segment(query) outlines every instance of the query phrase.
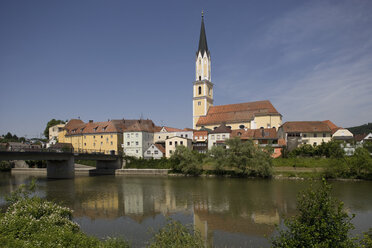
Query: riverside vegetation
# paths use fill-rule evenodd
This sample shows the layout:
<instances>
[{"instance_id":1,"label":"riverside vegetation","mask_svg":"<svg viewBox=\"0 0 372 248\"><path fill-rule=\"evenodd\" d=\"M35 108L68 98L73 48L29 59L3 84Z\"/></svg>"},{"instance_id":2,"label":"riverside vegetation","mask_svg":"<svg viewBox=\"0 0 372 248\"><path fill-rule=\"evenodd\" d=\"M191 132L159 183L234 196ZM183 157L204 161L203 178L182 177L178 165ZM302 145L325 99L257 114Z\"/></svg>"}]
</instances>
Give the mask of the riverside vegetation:
<instances>
[{"instance_id":1,"label":"riverside vegetation","mask_svg":"<svg viewBox=\"0 0 372 248\"><path fill-rule=\"evenodd\" d=\"M0 213L0 247L98 247L102 248L109 247L130 247L130 243L123 239L117 238L108 238L105 240L101 240L95 237L89 236L82 232L78 224L72 221L72 210L41 198L31 195L35 187L35 181L28 186L22 185L7 198L7 207L4 213ZM198 247L204 247L202 239L198 232L193 232L192 228L184 225L176 221L168 220L167 224L156 233L154 235L148 246L152 248L163 247Z\"/></svg>"},{"instance_id":2,"label":"riverside vegetation","mask_svg":"<svg viewBox=\"0 0 372 248\"><path fill-rule=\"evenodd\" d=\"M195 175L207 174L224 175L250 177L255 177L268 178L272 176L273 170L272 171L273 163L270 155L272 151L269 147L266 149L261 149L254 145L252 141L241 142L239 138L226 140L226 144L230 149L226 149L220 146L215 146L205 154L198 153L197 151L193 151L183 146L178 146L172 156L168 159L153 160L139 159L131 157L126 157L126 168L156 168L171 169L173 173L179 173L187 175Z\"/></svg>"}]
</instances>

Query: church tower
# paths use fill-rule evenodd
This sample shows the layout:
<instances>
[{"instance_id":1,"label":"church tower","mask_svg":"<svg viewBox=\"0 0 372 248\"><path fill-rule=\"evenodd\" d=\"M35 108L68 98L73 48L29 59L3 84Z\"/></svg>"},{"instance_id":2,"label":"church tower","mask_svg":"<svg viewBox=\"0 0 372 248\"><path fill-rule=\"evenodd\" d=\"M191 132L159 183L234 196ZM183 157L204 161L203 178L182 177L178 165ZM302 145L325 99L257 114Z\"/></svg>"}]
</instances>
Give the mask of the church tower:
<instances>
[{"instance_id":1,"label":"church tower","mask_svg":"<svg viewBox=\"0 0 372 248\"><path fill-rule=\"evenodd\" d=\"M202 11L201 29L200 32L199 46L196 55L195 65L196 65L196 80L193 84L193 128L196 129L196 124L200 116L206 116L210 106L213 106L213 85L211 81L211 60L210 53L208 49L205 30L204 21L204 16Z\"/></svg>"}]
</instances>

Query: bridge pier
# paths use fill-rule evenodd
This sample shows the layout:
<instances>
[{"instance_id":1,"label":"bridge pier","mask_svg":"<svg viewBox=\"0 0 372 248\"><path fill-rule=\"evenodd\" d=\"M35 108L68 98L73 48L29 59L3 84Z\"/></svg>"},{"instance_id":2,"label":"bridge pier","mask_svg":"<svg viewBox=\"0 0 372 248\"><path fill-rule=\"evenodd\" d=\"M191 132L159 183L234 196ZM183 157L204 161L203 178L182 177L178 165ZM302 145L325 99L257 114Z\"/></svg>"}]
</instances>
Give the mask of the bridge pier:
<instances>
[{"instance_id":1,"label":"bridge pier","mask_svg":"<svg viewBox=\"0 0 372 248\"><path fill-rule=\"evenodd\" d=\"M65 160L47 160L47 178L54 179L67 179L74 178L74 157L72 156Z\"/></svg>"},{"instance_id":2,"label":"bridge pier","mask_svg":"<svg viewBox=\"0 0 372 248\"><path fill-rule=\"evenodd\" d=\"M97 160L96 163L96 169L99 170L112 170L121 169L122 167L122 159L120 158L115 159L117 160Z\"/></svg>"}]
</instances>

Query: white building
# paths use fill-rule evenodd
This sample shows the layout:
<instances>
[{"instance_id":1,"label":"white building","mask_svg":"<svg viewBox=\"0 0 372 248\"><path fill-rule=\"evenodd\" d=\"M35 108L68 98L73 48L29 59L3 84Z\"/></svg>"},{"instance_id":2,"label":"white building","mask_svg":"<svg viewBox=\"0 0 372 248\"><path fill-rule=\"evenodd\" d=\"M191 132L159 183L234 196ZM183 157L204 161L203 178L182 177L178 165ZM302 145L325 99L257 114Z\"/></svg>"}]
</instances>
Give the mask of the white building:
<instances>
[{"instance_id":1,"label":"white building","mask_svg":"<svg viewBox=\"0 0 372 248\"><path fill-rule=\"evenodd\" d=\"M166 147L165 145L166 152L166 156L167 158L171 157L174 152L175 151L177 146L184 146L190 149L192 149L192 141L191 139L182 137L175 136L166 140Z\"/></svg>"},{"instance_id":2,"label":"white building","mask_svg":"<svg viewBox=\"0 0 372 248\"><path fill-rule=\"evenodd\" d=\"M225 140L229 139L232 131L231 132L231 128L228 127L224 124L222 124L214 130L209 133L208 136L208 150L212 149L213 146L218 146L218 145L226 147L225 142Z\"/></svg>"},{"instance_id":3,"label":"white building","mask_svg":"<svg viewBox=\"0 0 372 248\"><path fill-rule=\"evenodd\" d=\"M153 142L156 143L163 143L169 138L177 136L182 138L193 139L193 130L191 129L180 129L176 128L168 127L163 126L160 131L154 133L154 138Z\"/></svg>"},{"instance_id":4,"label":"white building","mask_svg":"<svg viewBox=\"0 0 372 248\"><path fill-rule=\"evenodd\" d=\"M151 158L156 159L162 159L160 158L165 157L165 152L166 154L165 148L160 144L151 144L149 148L145 151L144 156L144 158L149 159Z\"/></svg>"},{"instance_id":5,"label":"white building","mask_svg":"<svg viewBox=\"0 0 372 248\"><path fill-rule=\"evenodd\" d=\"M123 151L125 155L140 158L144 157L144 153L150 146L153 142L154 136L154 131L156 127L151 120L138 120L132 125L127 128L123 133L123 141L122 148L123 146Z\"/></svg>"}]
</instances>

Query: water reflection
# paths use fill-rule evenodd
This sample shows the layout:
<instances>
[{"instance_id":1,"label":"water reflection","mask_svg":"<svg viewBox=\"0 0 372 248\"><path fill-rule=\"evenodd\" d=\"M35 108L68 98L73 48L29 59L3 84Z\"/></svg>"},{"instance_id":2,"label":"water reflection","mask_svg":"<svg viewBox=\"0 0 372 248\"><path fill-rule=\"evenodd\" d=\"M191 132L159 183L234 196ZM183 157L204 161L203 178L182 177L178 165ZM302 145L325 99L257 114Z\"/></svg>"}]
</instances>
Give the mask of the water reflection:
<instances>
[{"instance_id":1,"label":"water reflection","mask_svg":"<svg viewBox=\"0 0 372 248\"><path fill-rule=\"evenodd\" d=\"M40 175L38 192L48 199L56 201L73 209L75 219L87 233L103 237L110 235L121 235L131 240L135 246L143 246L151 236L147 229L152 228L156 229L165 223L165 217L170 216L186 224L192 224L199 230L207 245L217 247L256 247L269 246L265 236L271 236L275 229L275 224L281 224L283 216L295 215L296 199L297 192L310 186L310 182L306 181L255 180L220 178L189 178L123 177L106 176L98 177L78 177L72 180L48 180ZM372 221L372 198L369 194L369 190L372 186L372 182L334 182L334 195L345 202L346 207L359 216L354 220L358 231L367 229ZM29 181L31 177L24 175L1 176L0 195L15 189L16 184Z\"/></svg>"}]
</instances>

